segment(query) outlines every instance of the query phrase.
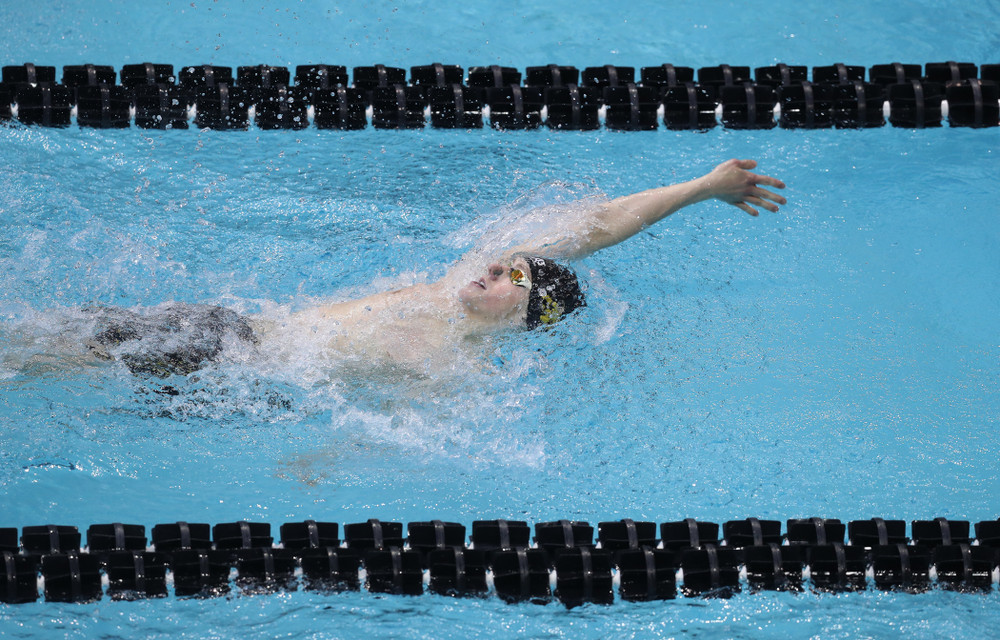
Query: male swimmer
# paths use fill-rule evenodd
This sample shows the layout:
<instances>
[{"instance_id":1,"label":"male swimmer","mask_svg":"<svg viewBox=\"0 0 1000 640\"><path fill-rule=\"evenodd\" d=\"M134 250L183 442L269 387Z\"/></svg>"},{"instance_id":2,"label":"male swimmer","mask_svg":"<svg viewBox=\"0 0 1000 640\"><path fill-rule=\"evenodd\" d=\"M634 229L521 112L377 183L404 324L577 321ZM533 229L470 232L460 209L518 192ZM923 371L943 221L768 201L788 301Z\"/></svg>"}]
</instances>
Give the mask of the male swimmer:
<instances>
[{"instance_id":1,"label":"male swimmer","mask_svg":"<svg viewBox=\"0 0 1000 640\"><path fill-rule=\"evenodd\" d=\"M154 316L142 316L121 310L99 309L101 330L88 345L98 357L111 358L112 349L128 341L141 340L152 330L168 348L146 349L122 359L133 371L161 375L190 373L218 355L226 338L254 344L265 339L301 340L304 336L316 341L317 347L343 354L362 354L364 358L421 367L476 336L511 330L529 330L554 324L584 304L584 297L574 272L555 261L575 261L627 239L682 208L713 198L729 203L753 216L758 215L758 208L776 212L787 200L767 188L784 189L783 181L751 172L757 162L735 159L722 163L700 178L615 199L580 216L560 220L528 242L508 250L490 265L480 265L470 279L470 258L463 258L436 281L303 310L278 323L243 317L221 308L202 305L169 305L162 311L168 316L166 326ZM179 324L194 329L196 346L173 343L166 338Z\"/></svg>"}]
</instances>

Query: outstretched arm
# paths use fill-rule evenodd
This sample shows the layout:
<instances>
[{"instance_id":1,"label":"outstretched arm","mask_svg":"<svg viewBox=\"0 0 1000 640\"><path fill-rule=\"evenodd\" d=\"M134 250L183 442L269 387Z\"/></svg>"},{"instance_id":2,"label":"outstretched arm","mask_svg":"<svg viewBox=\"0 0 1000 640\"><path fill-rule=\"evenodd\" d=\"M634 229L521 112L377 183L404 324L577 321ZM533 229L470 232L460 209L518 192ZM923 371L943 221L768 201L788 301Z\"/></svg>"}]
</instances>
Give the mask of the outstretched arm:
<instances>
[{"instance_id":1,"label":"outstretched arm","mask_svg":"<svg viewBox=\"0 0 1000 640\"><path fill-rule=\"evenodd\" d=\"M682 208L706 200L715 198L731 204L754 216L758 215L757 207L774 212L786 202L785 198L761 186L783 189L786 185L778 179L749 172L758 164L753 160L734 160L720 164L708 174L685 183L653 189L612 200L581 218L551 232L543 246L517 248L516 252L538 254L549 257L572 259L581 258L613 245L620 243Z\"/></svg>"}]
</instances>

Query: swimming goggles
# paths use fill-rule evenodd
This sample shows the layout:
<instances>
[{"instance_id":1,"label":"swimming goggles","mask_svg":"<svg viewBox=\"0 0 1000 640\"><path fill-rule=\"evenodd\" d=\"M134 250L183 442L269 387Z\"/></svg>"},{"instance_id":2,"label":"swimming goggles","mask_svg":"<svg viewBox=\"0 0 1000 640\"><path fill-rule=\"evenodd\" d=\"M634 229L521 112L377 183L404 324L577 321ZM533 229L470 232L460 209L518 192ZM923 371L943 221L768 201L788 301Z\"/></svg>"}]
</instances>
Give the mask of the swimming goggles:
<instances>
[{"instance_id":1,"label":"swimming goggles","mask_svg":"<svg viewBox=\"0 0 1000 640\"><path fill-rule=\"evenodd\" d=\"M511 266L509 276L513 285L529 289L531 288L531 282L524 273L520 270Z\"/></svg>"}]
</instances>

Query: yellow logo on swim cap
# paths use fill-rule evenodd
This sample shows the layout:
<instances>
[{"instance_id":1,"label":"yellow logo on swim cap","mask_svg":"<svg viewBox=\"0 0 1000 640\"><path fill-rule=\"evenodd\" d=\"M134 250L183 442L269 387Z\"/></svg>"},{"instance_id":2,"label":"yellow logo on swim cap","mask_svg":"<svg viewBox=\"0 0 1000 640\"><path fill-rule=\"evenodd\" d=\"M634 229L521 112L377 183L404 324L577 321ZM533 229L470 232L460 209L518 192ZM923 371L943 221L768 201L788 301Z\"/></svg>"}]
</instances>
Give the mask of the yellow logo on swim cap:
<instances>
[{"instance_id":1,"label":"yellow logo on swim cap","mask_svg":"<svg viewBox=\"0 0 1000 640\"><path fill-rule=\"evenodd\" d=\"M563 312L561 307L550 295L546 294L541 297L543 305L543 309L539 319L541 324L550 325L559 321Z\"/></svg>"}]
</instances>

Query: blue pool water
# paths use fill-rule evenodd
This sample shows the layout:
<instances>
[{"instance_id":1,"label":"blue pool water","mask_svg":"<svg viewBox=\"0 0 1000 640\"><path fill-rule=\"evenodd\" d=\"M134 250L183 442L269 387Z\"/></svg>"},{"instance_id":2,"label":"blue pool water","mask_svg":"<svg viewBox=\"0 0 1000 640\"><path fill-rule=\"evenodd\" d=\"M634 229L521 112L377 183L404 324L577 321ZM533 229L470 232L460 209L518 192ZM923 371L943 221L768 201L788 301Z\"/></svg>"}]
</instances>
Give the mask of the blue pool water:
<instances>
[{"instance_id":1,"label":"blue pool water","mask_svg":"<svg viewBox=\"0 0 1000 640\"><path fill-rule=\"evenodd\" d=\"M29 129L0 128L0 525L123 523L334 520L520 519L647 520L823 517L992 520L998 517L1000 259L996 191L998 130L741 131L618 133L451 131L152 132ZM874 6L834 15L814 3L788 3L763 14L741 3L683 3L626 10L586 2L510 3L501 13L460 3L267 3L252 6L195 0L140 11L123 2L3 6L2 64L137 63L413 65L430 63L527 65L804 64L964 61L996 63L998 3L959 8L944 3ZM588 288L590 306L552 333L496 338L466 366L424 377L330 360L307 345L281 344L263 358L238 351L210 370L169 381L179 394L161 394L163 382L134 377L121 366L92 366L73 359L88 327L79 310L88 305L153 306L170 300L213 303L279 320L293 310L434 277L491 230L517 224L534 207L557 207L581 198L612 197L697 176L728 157L752 157L788 184L786 209L755 219L717 203L698 204L628 242L576 265ZM996 636L998 593L976 596L937 591L918 596L869 592L844 596L773 594L609 607L509 606L499 601L294 593L266 597L0 606L0 633L8 635L236 637L246 636L517 637L777 636L880 637Z\"/></svg>"}]
</instances>

